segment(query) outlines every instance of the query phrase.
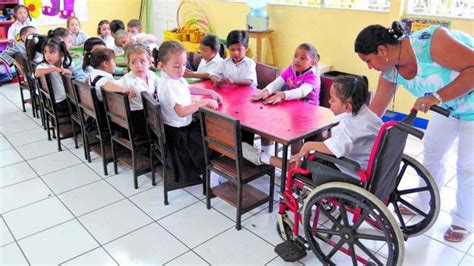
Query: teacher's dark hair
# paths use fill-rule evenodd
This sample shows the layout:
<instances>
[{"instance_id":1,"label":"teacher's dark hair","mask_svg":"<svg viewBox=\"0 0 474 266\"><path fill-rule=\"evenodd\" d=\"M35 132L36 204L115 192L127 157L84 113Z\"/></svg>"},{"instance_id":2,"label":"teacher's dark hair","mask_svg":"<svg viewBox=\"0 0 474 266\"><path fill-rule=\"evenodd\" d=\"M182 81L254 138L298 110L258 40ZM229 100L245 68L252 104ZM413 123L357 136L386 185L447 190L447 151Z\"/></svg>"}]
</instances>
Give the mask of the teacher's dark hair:
<instances>
[{"instance_id":1,"label":"teacher's dark hair","mask_svg":"<svg viewBox=\"0 0 474 266\"><path fill-rule=\"evenodd\" d=\"M371 25L363 29L358 35L355 41L354 48L356 53L360 53L365 55L373 53L377 53L379 45L398 45L402 36L403 36L404 32L402 25L397 21L393 21L391 27L386 28L381 25Z\"/></svg>"}]
</instances>

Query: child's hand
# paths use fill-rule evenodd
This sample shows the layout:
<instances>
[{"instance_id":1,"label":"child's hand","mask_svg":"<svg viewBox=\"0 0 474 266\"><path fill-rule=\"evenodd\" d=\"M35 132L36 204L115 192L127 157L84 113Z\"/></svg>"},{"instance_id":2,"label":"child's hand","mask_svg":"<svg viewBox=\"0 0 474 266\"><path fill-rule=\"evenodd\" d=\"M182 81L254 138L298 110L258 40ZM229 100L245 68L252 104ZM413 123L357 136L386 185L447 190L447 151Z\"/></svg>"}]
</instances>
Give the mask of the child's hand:
<instances>
[{"instance_id":1,"label":"child's hand","mask_svg":"<svg viewBox=\"0 0 474 266\"><path fill-rule=\"evenodd\" d=\"M206 107L214 109L217 109L219 104L218 103L216 100L210 99L206 99Z\"/></svg>"},{"instance_id":2,"label":"child's hand","mask_svg":"<svg viewBox=\"0 0 474 266\"><path fill-rule=\"evenodd\" d=\"M264 89L260 92L260 93L256 95L252 95L251 98L252 101L265 100L269 97L270 94L268 90Z\"/></svg>"},{"instance_id":3,"label":"child's hand","mask_svg":"<svg viewBox=\"0 0 474 266\"><path fill-rule=\"evenodd\" d=\"M276 104L282 102L283 100L284 102L285 96L284 92L278 92L276 95L272 96L269 98L265 100L264 99L264 104Z\"/></svg>"},{"instance_id":4,"label":"child's hand","mask_svg":"<svg viewBox=\"0 0 474 266\"><path fill-rule=\"evenodd\" d=\"M215 100L220 104L224 103L223 102L223 99L221 95L214 91L210 91L209 95L211 96L213 100Z\"/></svg>"},{"instance_id":5,"label":"child's hand","mask_svg":"<svg viewBox=\"0 0 474 266\"><path fill-rule=\"evenodd\" d=\"M222 81L219 77L215 76L211 76L210 78L213 83L215 87L220 87L222 85Z\"/></svg>"},{"instance_id":6,"label":"child's hand","mask_svg":"<svg viewBox=\"0 0 474 266\"><path fill-rule=\"evenodd\" d=\"M290 164L294 163L296 167L299 167L301 164L302 158L304 158L309 151L307 147L306 142L301 148L299 152L292 157L289 162Z\"/></svg>"},{"instance_id":7,"label":"child's hand","mask_svg":"<svg viewBox=\"0 0 474 266\"><path fill-rule=\"evenodd\" d=\"M225 77L223 81L223 82L231 84L234 84L234 80L228 77Z\"/></svg>"},{"instance_id":8,"label":"child's hand","mask_svg":"<svg viewBox=\"0 0 474 266\"><path fill-rule=\"evenodd\" d=\"M69 69L65 68L58 68L58 72L64 75L65 74L70 74L72 73Z\"/></svg>"},{"instance_id":9,"label":"child's hand","mask_svg":"<svg viewBox=\"0 0 474 266\"><path fill-rule=\"evenodd\" d=\"M131 88L124 88L122 92L123 93L128 95L129 99L133 98L137 96L137 93L135 89Z\"/></svg>"}]
</instances>

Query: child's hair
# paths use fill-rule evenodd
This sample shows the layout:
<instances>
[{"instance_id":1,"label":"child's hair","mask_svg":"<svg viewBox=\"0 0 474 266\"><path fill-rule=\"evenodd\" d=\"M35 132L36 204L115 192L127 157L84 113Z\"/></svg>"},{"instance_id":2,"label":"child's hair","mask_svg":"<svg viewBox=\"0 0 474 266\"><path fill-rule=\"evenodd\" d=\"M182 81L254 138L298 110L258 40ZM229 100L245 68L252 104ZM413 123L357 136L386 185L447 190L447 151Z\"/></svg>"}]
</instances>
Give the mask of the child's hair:
<instances>
[{"instance_id":1,"label":"child's hair","mask_svg":"<svg viewBox=\"0 0 474 266\"><path fill-rule=\"evenodd\" d=\"M220 48L220 42L219 38L215 35L206 35L200 40L200 44L205 46L210 47L213 52L219 52Z\"/></svg>"},{"instance_id":2,"label":"child's hair","mask_svg":"<svg viewBox=\"0 0 474 266\"><path fill-rule=\"evenodd\" d=\"M112 34L114 34L119 30L125 30L125 26L123 22L124 21L118 20L112 20L110 23L110 27Z\"/></svg>"},{"instance_id":3,"label":"child's hair","mask_svg":"<svg viewBox=\"0 0 474 266\"><path fill-rule=\"evenodd\" d=\"M101 48L95 50L91 53L89 61L90 65L91 66L96 69L98 69L103 62L108 62L114 59L115 59L115 54L113 50L106 48Z\"/></svg>"},{"instance_id":4,"label":"child's hair","mask_svg":"<svg viewBox=\"0 0 474 266\"><path fill-rule=\"evenodd\" d=\"M403 36L404 30L402 26L398 21L393 21L390 28L386 28L381 25L371 25L363 29L358 35L355 41L354 47L355 53L360 53L366 55L373 53L378 53L378 45L398 45L400 41L399 39Z\"/></svg>"},{"instance_id":5,"label":"child's hair","mask_svg":"<svg viewBox=\"0 0 474 266\"><path fill-rule=\"evenodd\" d=\"M106 20L101 20L98 24L97 33L100 37L101 33L101 27L106 24L110 24L110 21Z\"/></svg>"},{"instance_id":6,"label":"child's hair","mask_svg":"<svg viewBox=\"0 0 474 266\"><path fill-rule=\"evenodd\" d=\"M121 29L117 31L114 35L114 40L115 44L117 47L121 47L122 45L117 41L121 38L127 38L129 37L129 33L126 31Z\"/></svg>"},{"instance_id":7,"label":"child's hair","mask_svg":"<svg viewBox=\"0 0 474 266\"><path fill-rule=\"evenodd\" d=\"M62 27L59 27L53 30L49 30L47 34L48 38L58 37L59 38L64 38L71 35L71 32L68 30Z\"/></svg>"},{"instance_id":8,"label":"child's hair","mask_svg":"<svg viewBox=\"0 0 474 266\"><path fill-rule=\"evenodd\" d=\"M90 37L92 38L88 38L84 43L83 56L83 60L82 69L85 71L90 64L91 57L91 53L93 49L96 45L101 45L105 46L105 42L101 39L97 37Z\"/></svg>"},{"instance_id":9,"label":"child's hair","mask_svg":"<svg viewBox=\"0 0 474 266\"><path fill-rule=\"evenodd\" d=\"M22 28L21 29L19 33L19 36L22 37L31 29L37 29L33 26L26 26Z\"/></svg>"},{"instance_id":10,"label":"child's hair","mask_svg":"<svg viewBox=\"0 0 474 266\"><path fill-rule=\"evenodd\" d=\"M27 58L31 61L35 59L36 53L42 53L42 48L47 39L47 36L38 34L30 34L27 38L25 42L25 46L27 55Z\"/></svg>"},{"instance_id":11,"label":"child's hair","mask_svg":"<svg viewBox=\"0 0 474 266\"><path fill-rule=\"evenodd\" d=\"M142 28L141 22L139 20L135 19L131 19L127 24L128 29L129 28L134 27L139 28L140 32Z\"/></svg>"},{"instance_id":12,"label":"child's hair","mask_svg":"<svg viewBox=\"0 0 474 266\"><path fill-rule=\"evenodd\" d=\"M151 61L151 53L148 47L142 44L135 44L128 48L126 52L128 62L129 60L130 62L130 56L133 54L142 54L142 53L146 54L150 61Z\"/></svg>"},{"instance_id":13,"label":"child's hair","mask_svg":"<svg viewBox=\"0 0 474 266\"><path fill-rule=\"evenodd\" d=\"M339 99L344 103L351 100L352 104L352 111L353 115L357 115L360 109L366 102L369 95L367 80L362 77L356 76L352 76L342 75L344 76L339 76L334 79L333 85L336 90L336 94Z\"/></svg>"},{"instance_id":14,"label":"child's hair","mask_svg":"<svg viewBox=\"0 0 474 266\"><path fill-rule=\"evenodd\" d=\"M154 54L153 54L156 65L159 62L165 63L170 59L170 55L177 52L180 53L186 52L185 48L181 43L177 41L172 40L170 41L166 41L161 44L158 50L154 50Z\"/></svg>"},{"instance_id":15,"label":"child's hair","mask_svg":"<svg viewBox=\"0 0 474 266\"><path fill-rule=\"evenodd\" d=\"M244 46L246 48L248 48L249 38L248 34L246 31L242 30L232 30L227 36L227 45L228 47L234 44L240 44Z\"/></svg>"},{"instance_id":16,"label":"child's hair","mask_svg":"<svg viewBox=\"0 0 474 266\"><path fill-rule=\"evenodd\" d=\"M318 62L320 59L320 57L315 46L309 43L301 43L297 48L297 49L301 49L307 51L310 55L312 59L316 62Z\"/></svg>"},{"instance_id":17,"label":"child's hair","mask_svg":"<svg viewBox=\"0 0 474 266\"><path fill-rule=\"evenodd\" d=\"M29 11L28 7L24 6L26 5L18 4L20 5L15 6L14 10L13 15L15 18L16 20L17 18L17 16L16 15L18 11L22 8L24 8L27 12L27 19L31 21L32 21L32 18Z\"/></svg>"},{"instance_id":18,"label":"child's hair","mask_svg":"<svg viewBox=\"0 0 474 266\"><path fill-rule=\"evenodd\" d=\"M72 16L68 18L67 21L67 26L68 28L72 20L76 20L78 23L80 27L81 25L80 20L76 17L74 16Z\"/></svg>"},{"instance_id":19,"label":"child's hair","mask_svg":"<svg viewBox=\"0 0 474 266\"><path fill-rule=\"evenodd\" d=\"M46 47L48 47L53 51L59 51L62 55L63 57L61 61L61 66L65 68L67 68L71 65L72 61L72 58L68 50L64 41L57 37L52 37L54 38L48 38L42 47L42 51L44 51ZM45 60L47 59L44 59L45 63L46 62Z\"/></svg>"}]
</instances>

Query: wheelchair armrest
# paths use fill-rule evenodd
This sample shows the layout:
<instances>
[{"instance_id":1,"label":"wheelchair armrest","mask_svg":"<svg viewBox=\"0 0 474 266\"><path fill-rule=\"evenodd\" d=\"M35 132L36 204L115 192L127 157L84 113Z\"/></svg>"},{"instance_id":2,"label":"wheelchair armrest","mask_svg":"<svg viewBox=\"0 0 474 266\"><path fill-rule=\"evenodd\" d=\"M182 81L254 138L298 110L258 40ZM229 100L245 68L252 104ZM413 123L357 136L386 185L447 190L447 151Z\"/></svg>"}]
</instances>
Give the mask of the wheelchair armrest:
<instances>
[{"instance_id":1,"label":"wheelchair armrest","mask_svg":"<svg viewBox=\"0 0 474 266\"><path fill-rule=\"evenodd\" d=\"M361 168L359 164L356 162L352 160L345 158L336 158L335 156L322 153L318 152L315 152L314 155L319 159L337 164L349 169L353 170L354 172L358 172Z\"/></svg>"}]
</instances>

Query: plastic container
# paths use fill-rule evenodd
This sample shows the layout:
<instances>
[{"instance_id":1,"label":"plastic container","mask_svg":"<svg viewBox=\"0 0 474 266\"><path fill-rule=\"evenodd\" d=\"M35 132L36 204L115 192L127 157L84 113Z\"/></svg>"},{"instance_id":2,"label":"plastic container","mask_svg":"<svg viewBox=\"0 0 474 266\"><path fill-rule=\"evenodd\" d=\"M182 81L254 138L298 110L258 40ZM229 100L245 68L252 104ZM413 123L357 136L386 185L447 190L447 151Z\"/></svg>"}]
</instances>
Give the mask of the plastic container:
<instances>
[{"instance_id":1,"label":"plastic container","mask_svg":"<svg viewBox=\"0 0 474 266\"><path fill-rule=\"evenodd\" d=\"M179 32L177 32L177 29L170 29L172 30L167 30L163 31L164 40L172 40L183 41L183 34Z\"/></svg>"}]
</instances>

